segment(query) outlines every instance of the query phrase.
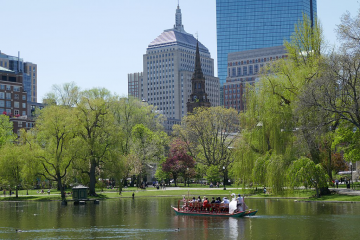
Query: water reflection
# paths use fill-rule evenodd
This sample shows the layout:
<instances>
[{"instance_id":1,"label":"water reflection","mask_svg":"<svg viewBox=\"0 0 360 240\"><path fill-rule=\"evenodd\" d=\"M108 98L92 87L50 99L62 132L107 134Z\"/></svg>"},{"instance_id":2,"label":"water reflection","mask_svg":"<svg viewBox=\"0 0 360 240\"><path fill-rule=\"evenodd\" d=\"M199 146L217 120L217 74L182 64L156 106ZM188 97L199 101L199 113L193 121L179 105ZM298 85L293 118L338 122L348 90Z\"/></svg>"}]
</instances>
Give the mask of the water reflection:
<instances>
[{"instance_id":1,"label":"water reflection","mask_svg":"<svg viewBox=\"0 0 360 240\"><path fill-rule=\"evenodd\" d=\"M69 239L120 238L143 239L268 239L341 239L348 238L353 239L357 238L356 230L360 212L360 204L305 203L288 200L265 199L247 199L248 205L259 210L255 217L233 218L193 216L178 216L169 208L178 200L173 198L126 199L103 201L98 206L91 203L84 206L61 206L59 202L26 202L10 203L0 202L0 239L12 239L16 238L31 239L55 239L64 238ZM14 229L23 229L23 233L16 233ZM174 230L180 228L179 232Z\"/></svg>"}]
</instances>

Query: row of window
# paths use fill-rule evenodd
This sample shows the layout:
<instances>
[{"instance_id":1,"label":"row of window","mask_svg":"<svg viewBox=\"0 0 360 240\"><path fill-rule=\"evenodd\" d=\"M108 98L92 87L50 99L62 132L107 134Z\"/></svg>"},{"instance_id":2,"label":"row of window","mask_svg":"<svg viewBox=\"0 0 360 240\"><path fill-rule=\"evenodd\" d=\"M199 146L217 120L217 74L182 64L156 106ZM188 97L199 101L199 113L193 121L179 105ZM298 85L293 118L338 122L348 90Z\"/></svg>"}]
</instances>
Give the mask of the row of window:
<instances>
[{"instance_id":1,"label":"row of window","mask_svg":"<svg viewBox=\"0 0 360 240\"><path fill-rule=\"evenodd\" d=\"M267 62L272 61L276 59L277 60L282 58L286 58L287 56L285 55L281 55L283 56L276 56L258 59L248 60L243 61L233 62L228 63L228 66L234 66L248 64L258 63L263 62Z\"/></svg>"},{"instance_id":2,"label":"row of window","mask_svg":"<svg viewBox=\"0 0 360 240\"><path fill-rule=\"evenodd\" d=\"M0 84L0 90L9 90L10 92L11 88L11 85L8 85ZM19 92L20 90L20 86L13 86L13 91Z\"/></svg>"},{"instance_id":3,"label":"row of window","mask_svg":"<svg viewBox=\"0 0 360 240\"><path fill-rule=\"evenodd\" d=\"M238 67L228 68L228 77L233 77L244 76L257 74L259 72L259 68L263 67L263 64L260 64L260 67L257 63L256 65L243 66L242 68L240 67Z\"/></svg>"},{"instance_id":4,"label":"row of window","mask_svg":"<svg viewBox=\"0 0 360 240\"><path fill-rule=\"evenodd\" d=\"M11 109L8 109L0 108L0 112L1 114L5 112L7 115L10 115L14 113L15 116L20 115L20 110L14 110L14 112L11 111ZM26 111L22 111L21 114L22 112L21 116L26 116Z\"/></svg>"},{"instance_id":5,"label":"row of window","mask_svg":"<svg viewBox=\"0 0 360 240\"><path fill-rule=\"evenodd\" d=\"M8 101L0 100L0 107L12 108L11 107L12 103L12 101ZM20 107L20 103L16 101L14 101L14 108L18 108ZM22 103L22 108L26 108L26 103Z\"/></svg>"},{"instance_id":6,"label":"row of window","mask_svg":"<svg viewBox=\"0 0 360 240\"><path fill-rule=\"evenodd\" d=\"M13 94L9 93L0 92L0 99L12 99L12 95ZM19 99L19 94L14 94L14 99ZM26 100L26 95L24 95L26 94L22 95L22 100Z\"/></svg>"}]
</instances>

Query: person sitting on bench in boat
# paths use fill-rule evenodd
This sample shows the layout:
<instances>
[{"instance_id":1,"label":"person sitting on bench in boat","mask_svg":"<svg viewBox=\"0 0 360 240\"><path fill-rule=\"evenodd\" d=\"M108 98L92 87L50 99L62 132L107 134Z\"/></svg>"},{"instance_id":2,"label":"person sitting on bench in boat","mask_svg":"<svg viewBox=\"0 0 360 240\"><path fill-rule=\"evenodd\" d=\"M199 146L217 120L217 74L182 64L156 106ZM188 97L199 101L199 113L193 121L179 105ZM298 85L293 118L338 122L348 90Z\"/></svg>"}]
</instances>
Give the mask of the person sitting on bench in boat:
<instances>
[{"instance_id":1,"label":"person sitting on bench in boat","mask_svg":"<svg viewBox=\"0 0 360 240\"><path fill-rule=\"evenodd\" d=\"M197 201L200 202L202 202L201 197L199 195Z\"/></svg>"},{"instance_id":2,"label":"person sitting on bench in boat","mask_svg":"<svg viewBox=\"0 0 360 240\"><path fill-rule=\"evenodd\" d=\"M208 202L209 204L208 199L209 198L205 198L205 200L203 202L203 210L207 210L208 206Z\"/></svg>"},{"instance_id":3,"label":"person sitting on bench in boat","mask_svg":"<svg viewBox=\"0 0 360 240\"><path fill-rule=\"evenodd\" d=\"M244 205L243 207L244 203L243 199L240 194L238 194L237 203L237 208L239 212L245 211L244 210Z\"/></svg>"},{"instance_id":4,"label":"person sitting on bench in boat","mask_svg":"<svg viewBox=\"0 0 360 240\"><path fill-rule=\"evenodd\" d=\"M224 197L223 200L223 202L221 203L228 204L231 202L226 198L228 197Z\"/></svg>"}]
</instances>

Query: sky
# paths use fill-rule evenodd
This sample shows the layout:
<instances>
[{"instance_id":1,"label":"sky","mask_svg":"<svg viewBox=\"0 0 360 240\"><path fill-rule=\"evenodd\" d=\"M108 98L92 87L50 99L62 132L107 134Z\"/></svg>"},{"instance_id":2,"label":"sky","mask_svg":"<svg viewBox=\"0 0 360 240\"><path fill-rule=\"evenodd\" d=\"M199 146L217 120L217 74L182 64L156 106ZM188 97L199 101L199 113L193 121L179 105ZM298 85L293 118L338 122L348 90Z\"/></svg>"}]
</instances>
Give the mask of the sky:
<instances>
[{"instance_id":1,"label":"sky","mask_svg":"<svg viewBox=\"0 0 360 240\"><path fill-rule=\"evenodd\" d=\"M95 87L103 87L121 96L127 96L127 73L142 72L143 55L146 51L147 46L166 29L172 28L175 22L175 11L179 0L139 0L135 1L127 0L41 0L0 0L0 17L1 21L0 52L10 55L17 56L19 50L24 61L36 63L38 67L38 102L41 102L46 93L50 92L53 85L74 82L82 89L89 89ZM216 0L180 0L184 30L194 35L198 32L198 38L209 50L217 66L216 21ZM317 0L317 12L324 31L324 35L330 46L338 44L334 30L339 23L342 15L348 10L354 18L360 6L360 0ZM217 77L217 68L215 72Z\"/></svg>"}]
</instances>

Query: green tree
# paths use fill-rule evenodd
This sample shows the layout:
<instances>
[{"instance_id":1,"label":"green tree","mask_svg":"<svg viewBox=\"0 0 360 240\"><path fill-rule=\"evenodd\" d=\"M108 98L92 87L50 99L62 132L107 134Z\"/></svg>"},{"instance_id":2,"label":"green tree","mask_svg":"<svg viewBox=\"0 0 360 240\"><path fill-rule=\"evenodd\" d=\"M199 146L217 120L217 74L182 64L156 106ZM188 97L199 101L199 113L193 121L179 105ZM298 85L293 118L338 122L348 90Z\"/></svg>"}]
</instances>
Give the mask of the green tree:
<instances>
[{"instance_id":1,"label":"green tree","mask_svg":"<svg viewBox=\"0 0 360 240\"><path fill-rule=\"evenodd\" d=\"M16 140L16 136L13 132L13 126L12 122L9 121L9 117L7 115L3 114L1 114L0 117L0 147L7 143L10 143Z\"/></svg>"},{"instance_id":2,"label":"green tree","mask_svg":"<svg viewBox=\"0 0 360 240\"><path fill-rule=\"evenodd\" d=\"M287 176L288 176L290 187L294 188L295 187L305 186L308 187L314 187L316 191L316 196L320 198L320 188L327 187L327 181L328 177L325 170L321 164L316 164L310 159L305 157L301 157L301 158L293 162L289 168Z\"/></svg>"},{"instance_id":3,"label":"green tree","mask_svg":"<svg viewBox=\"0 0 360 240\"><path fill-rule=\"evenodd\" d=\"M43 168L40 174L47 179L57 182L57 187L61 192L63 199L65 195L64 194L63 181L77 155L77 149L74 148L76 141L76 126L73 118L74 110L66 106L55 106L48 106L42 110L36 121L35 133L35 139L37 146L35 155L39 160Z\"/></svg>"},{"instance_id":4,"label":"green tree","mask_svg":"<svg viewBox=\"0 0 360 240\"><path fill-rule=\"evenodd\" d=\"M212 182L215 186L216 183L221 181L220 178L220 173L224 170L220 169L221 167L212 165L214 166L209 166L206 171L206 180L207 178L208 182Z\"/></svg>"},{"instance_id":5,"label":"green tree","mask_svg":"<svg viewBox=\"0 0 360 240\"><path fill-rule=\"evenodd\" d=\"M194 157L197 163L200 163L206 166L225 166L227 168L233 160L233 152L232 150L233 144L238 137L239 127L239 115L235 109L228 109L220 107L211 107L209 108L196 108L193 114L190 114L183 118L181 125L174 126L174 134L180 138L184 143L190 155Z\"/></svg>"},{"instance_id":6,"label":"green tree","mask_svg":"<svg viewBox=\"0 0 360 240\"><path fill-rule=\"evenodd\" d=\"M163 160L165 152L165 147L168 143L168 137L165 132L160 131L154 132L142 124L138 124L133 127L132 132L133 140L133 153L137 156L140 161L140 167L139 165L140 173L139 178L140 182L144 181L143 177L146 167L150 167L150 163L159 163Z\"/></svg>"},{"instance_id":7,"label":"green tree","mask_svg":"<svg viewBox=\"0 0 360 240\"><path fill-rule=\"evenodd\" d=\"M267 63L262 69L260 81L253 86L248 85L246 89L246 112L242 113L240 118L241 136L236 146L236 158L234 176L245 184L248 183L269 184L276 193L281 190L286 184L284 180L284 169L287 169L291 162L301 156L310 155L315 164L320 162L319 140L313 134L320 121L315 118L316 112L312 109L299 107L300 99L299 97L309 84L322 74L320 66L323 58L321 54L324 44L321 27L316 19L313 26L310 20L304 15L303 21L298 23L295 27L295 31L290 42L284 42L288 53L288 57ZM253 176L250 178L250 171Z\"/></svg>"},{"instance_id":8,"label":"green tree","mask_svg":"<svg viewBox=\"0 0 360 240\"><path fill-rule=\"evenodd\" d=\"M65 83L62 85L53 85L52 87L52 91L46 94L44 98L44 102L49 105L59 105L66 106L75 107L79 101L81 95L80 88L73 82L69 83Z\"/></svg>"},{"instance_id":9,"label":"green tree","mask_svg":"<svg viewBox=\"0 0 360 240\"><path fill-rule=\"evenodd\" d=\"M102 165L109 159L111 158L111 152L114 148L116 142L116 137L118 133L114 121L114 116L110 110L113 99L109 91L103 88L98 89L96 88L82 92L80 100L74 110L73 118L75 118L78 140L77 144L82 147L78 150L78 156L74 167L89 176L89 194L93 196L96 195L95 188L97 177L100 173Z\"/></svg>"},{"instance_id":10,"label":"green tree","mask_svg":"<svg viewBox=\"0 0 360 240\"><path fill-rule=\"evenodd\" d=\"M9 185L11 191L14 187L16 191L16 199L18 196L18 189L21 185L22 181L22 173L24 165L23 156L24 152L23 152L21 147L17 145L11 144L7 144L2 147L1 151L0 160L0 175L4 186L5 185Z\"/></svg>"},{"instance_id":11,"label":"green tree","mask_svg":"<svg viewBox=\"0 0 360 240\"><path fill-rule=\"evenodd\" d=\"M130 175L136 175L140 174L141 164L139 152L135 150L137 147L138 141L133 135L134 131L133 130L136 125L141 124L153 132L161 131L163 127L161 123L164 120L162 115L155 111L153 107L132 97L126 98L121 98L117 97L111 106L111 110L114 115L115 124L119 132L119 136L117 139L117 152L124 156L120 158L123 163L115 163L123 166L122 180L120 181L120 185L122 185Z\"/></svg>"}]
</instances>

